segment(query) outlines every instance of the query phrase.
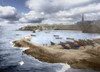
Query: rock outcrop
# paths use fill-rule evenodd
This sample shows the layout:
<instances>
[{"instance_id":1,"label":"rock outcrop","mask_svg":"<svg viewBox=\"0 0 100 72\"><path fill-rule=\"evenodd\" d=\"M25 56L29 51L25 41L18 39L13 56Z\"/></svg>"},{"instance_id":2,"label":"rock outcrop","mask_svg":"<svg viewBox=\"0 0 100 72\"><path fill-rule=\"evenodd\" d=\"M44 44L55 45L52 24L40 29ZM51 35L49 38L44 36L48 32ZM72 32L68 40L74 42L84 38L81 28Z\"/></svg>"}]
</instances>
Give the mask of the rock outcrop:
<instances>
[{"instance_id":1,"label":"rock outcrop","mask_svg":"<svg viewBox=\"0 0 100 72\"><path fill-rule=\"evenodd\" d=\"M42 46L38 44L34 43L30 41L31 37L29 36L22 39L11 42L14 44L14 47L18 47L19 48L24 47L24 48L28 47L30 49L25 50L24 53L25 53L32 56L41 61L51 63L68 63L71 67L76 68L87 69L91 69L100 70L100 46L99 44L95 44L95 46L91 46L87 45L89 46L80 47L80 48L76 50L72 49L66 50L68 49L63 49L60 45L46 46Z\"/></svg>"}]
</instances>

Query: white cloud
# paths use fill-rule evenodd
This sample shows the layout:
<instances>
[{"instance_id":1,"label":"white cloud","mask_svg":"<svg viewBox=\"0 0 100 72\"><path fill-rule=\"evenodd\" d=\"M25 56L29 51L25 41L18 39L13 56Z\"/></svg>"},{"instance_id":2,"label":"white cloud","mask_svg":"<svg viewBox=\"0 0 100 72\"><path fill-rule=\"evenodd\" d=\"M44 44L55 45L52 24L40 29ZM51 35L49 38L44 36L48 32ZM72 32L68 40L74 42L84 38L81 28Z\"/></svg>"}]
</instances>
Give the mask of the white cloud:
<instances>
[{"instance_id":1,"label":"white cloud","mask_svg":"<svg viewBox=\"0 0 100 72\"><path fill-rule=\"evenodd\" d=\"M100 3L96 4L92 4L85 6L73 8L69 10L65 11L60 11L57 13L55 14L58 16L71 16L79 14L92 12L96 11L100 11Z\"/></svg>"},{"instance_id":2,"label":"white cloud","mask_svg":"<svg viewBox=\"0 0 100 72\"><path fill-rule=\"evenodd\" d=\"M100 20L100 12L95 12L91 13L87 13L84 15L86 20Z\"/></svg>"},{"instance_id":3,"label":"white cloud","mask_svg":"<svg viewBox=\"0 0 100 72\"><path fill-rule=\"evenodd\" d=\"M88 13L100 11L100 4L98 0L94 0L96 1L92 0L58 0L60 1L56 0L27 0L26 4L30 10L34 11L38 13L40 12L42 13L43 11L43 14L46 19L43 21L42 22L42 23L46 23L50 22L53 23L59 23L63 22L61 23L67 22L65 23L69 22L67 23L71 22L69 23L75 22L80 20L77 20L81 18L79 18L82 13ZM98 1L98 4L97 2Z\"/></svg>"},{"instance_id":4,"label":"white cloud","mask_svg":"<svg viewBox=\"0 0 100 72\"><path fill-rule=\"evenodd\" d=\"M50 17L42 21L43 24L73 24L73 21L72 23L73 19L74 18L70 18L60 17Z\"/></svg>"},{"instance_id":5,"label":"white cloud","mask_svg":"<svg viewBox=\"0 0 100 72\"><path fill-rule=\"evenodd\" d=\"M1 26L6 25L10 22L7 20L3 20L5 19L0 18L0 26L3 25Z\"/></svg>"},{"instance_id":6,"label":"white cloud","mask_svg":"<svg viewBox=\"0 0 100 72\"><path fill-rule=\"evenodd\" d=\"M21 18L18 20L21 22L39 22L40 20L40 23L43 18L43 13L44 15L43 11L41 15L41 13L37 13L34 11L30 11L30 12L23 14Z\"/></svg>"},{"instance_id":7,"label":"white cloud","mask_svg":"<svg viewBox=\"0 0 100 72\"><path fill-rule=\"evenodd\" d=\"M0 6L0 25L13 24L15 24L18 20L20 16L19 15L15 7L9 6Z\"/></svg>"},{"instance_id":8,"label":"white cloud","mask_svg":"<svg viewBox=\"0 0 100 72\"><path fill-rule=\"evenodd\" d=\"M12 23L10 22L14 23L12 22L21 23L39 23L41 22L46 24L48 23L50 24L57 23L55 24L59 23L57 24L62 23L66 24L69 23L67 24L73 23L80 20L78 19L82 17L79 16L83 13L85 13L85 16L87 20L92 19L92 20L99 19L100 19L100 2L97 0L94 1L95 0L27 0L26 4L27 6L30 10L28 13L24 13L20 15L20 18L17 11L15 7L9 6L0 6L0 19L3 19L1 20L0 21L1 21L5 23ZM97 1L99 2L97 3L96 1Z\"/></svg>"},{"instance_id":9,"label":"white cloud","mask_svg":"<svg viewBox=\"0 0 100 72\"><path fill-rule=\"evenodd\" d=\"M74 0L27 0L26 4L28 7L29 8L32 10L38 11L42 12L41 11L48 13L56 12L62 10L67 9L72 6L80 4L84 4L84 3L92 1L93 0L76 0L78 1Z\"/></svg>"},{"instance_id":10,"label":"white cloud","mask_svg":"<svg viewBox=\"0 0 100 72\"><path fill-rule=\"evenodd\" d=\"M3 19L1 20L2 22L4 22L5 23L4 21L6 21L7 23L13 23L14 21L17 21L19 19L20 15L18 13L15 7L12 7L12 6L0 6L0 19ZM4 21L2 21L2 20L4 20Z\"/></svg>"},{"instance_id":11,"label":"white cloud","mask_svg":"<svg viewBox=\"0 0 100 72\"><path fill-rule=\"evenodd\" d=\"M66 6L65 8L71 6L78 5L79 4L83 4L91 1L93 0L76 0L78 1L74 0L58 0L60 1L56 0L52 0L54 1L52 2L55 6L55 4L58 5L63 5L63 7Z\"/></svg>"},{"instance_id":12,"label":"white cloud","mask_svg":"<svg viewBox=\"0 0 100 72\"><path fill-rule=\"evenodd\" d=\"M62 20L60 20L56 19L58 20L47 19L45 20L44 21L43 19L42 24L52 24L50 25L55 24L68 24L66 25L71 24L73 23L73 22Z\"/></svg>"},{"instance_id":13,"label":"white cloud","mask_svg":"<svg viewBox=\"0 0 100 72\"><path fill-rule=\"evenodd\" d=\"M8 6L0 6L0 17L2 17L11 16L16 14L16 9L14 7Z\"/></svg>"}]
</instances>

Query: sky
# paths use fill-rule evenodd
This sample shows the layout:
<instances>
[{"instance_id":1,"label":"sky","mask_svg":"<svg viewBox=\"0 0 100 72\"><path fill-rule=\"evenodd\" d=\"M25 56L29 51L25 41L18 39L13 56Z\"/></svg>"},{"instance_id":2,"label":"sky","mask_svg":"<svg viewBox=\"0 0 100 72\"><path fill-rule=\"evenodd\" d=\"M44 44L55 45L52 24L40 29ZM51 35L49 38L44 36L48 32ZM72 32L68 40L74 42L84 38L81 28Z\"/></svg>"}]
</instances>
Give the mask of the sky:
<instances>
[{"instance_id":1,"label":"sky","mask_svg":"<svg viewBox=\"0 0 100 72\"><path fill-rule=\"evenodd\" d=\"M85 20L100 20L100 0L0 0L0 24L33 24L37 23L42 24L72 24L77 22L81 20L82 13L83 15L84 13Z\"/></svg>"}]
</instances>

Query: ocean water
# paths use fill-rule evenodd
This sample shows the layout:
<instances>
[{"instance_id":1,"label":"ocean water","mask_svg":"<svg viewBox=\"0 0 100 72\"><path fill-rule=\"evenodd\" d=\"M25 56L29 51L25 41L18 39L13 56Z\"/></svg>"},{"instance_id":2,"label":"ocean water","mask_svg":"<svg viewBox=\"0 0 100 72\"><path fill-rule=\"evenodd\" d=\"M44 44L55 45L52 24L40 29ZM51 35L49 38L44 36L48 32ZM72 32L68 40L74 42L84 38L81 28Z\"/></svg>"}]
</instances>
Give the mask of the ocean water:
<instances>
[{"instance_id":1,"label":"ocean water","mask_svg":"<svg viewBox=\"0 0 100 72\"><path fill-rule=\"evenodd\" d=\"M26 36L31 34L35 35L37 35L32 37L32 41L38 43L42 45L45 44L50 45L50 41L54 41L57 44L61 41L65 42L66 41L66 37L71 37L77 39L75 40L80 39L92 39L96 38L100 36L99 34L83 33L82 33L78 31L64 31L66 30L62 31L45 31L34 33L31 31L16 31L14 30L18 28L21 26L13 25L9 25L7 26L0 26L0 72L100 72L98 71L97 71L89 69L78 69L70 68L68 64L65 65L65 64L58 63L52 64L45 63L38 60L33 57L29 56L30 55L23 54L22 49L12 47L12 44L10 42L14 40L20 39ZM56 38L52 35L58 35L64 39L54 39ZM22 65L20 65L21 60L22 61L25 63ZM51 32L49 33L44 33L46 32Z\"/></svg>"}]
</instances>

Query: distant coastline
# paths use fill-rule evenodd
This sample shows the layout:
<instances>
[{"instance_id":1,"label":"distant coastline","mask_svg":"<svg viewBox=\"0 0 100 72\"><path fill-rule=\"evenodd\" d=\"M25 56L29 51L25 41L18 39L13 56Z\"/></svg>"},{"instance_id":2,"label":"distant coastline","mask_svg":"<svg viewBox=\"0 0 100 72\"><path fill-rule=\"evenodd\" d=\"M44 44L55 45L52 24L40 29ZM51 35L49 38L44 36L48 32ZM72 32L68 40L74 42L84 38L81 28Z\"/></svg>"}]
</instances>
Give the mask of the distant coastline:
<instances>
[{"instance_id":1,"label":"distant coastline","mask_svg":"<svg viewBox=\"0 0 100 72\"><path fill-rule=\"evenodd\" d=\"M100 28L99 24L94 24L94 22L93 22L90 24L84 24L84 26L80 24L82 23L80 22L77 23L72 25L30 25L24 26L16 30L21 31L30 31L37 32L45 30L68 30L81 31L84 33L100 33ZM86 21L85 23L87 23ZM90 25L91 25L91 26L90 27Z\"/></svg>"},{"instance_id":2,"label":"distant coastline","mask_svg":"<svg viewBox=\"0 0 100 72\"><path fill-rule=\"evenodd\" d=\"M78 25L26 25L28 26L24 26L18 29L20 31L29 31L40 30L38 31L47 30L79 30L80 32L80 27L79 29Z\"/></svg>"}]
</instances>

